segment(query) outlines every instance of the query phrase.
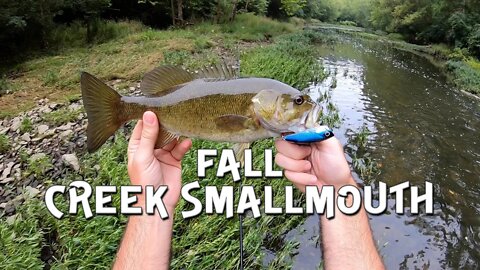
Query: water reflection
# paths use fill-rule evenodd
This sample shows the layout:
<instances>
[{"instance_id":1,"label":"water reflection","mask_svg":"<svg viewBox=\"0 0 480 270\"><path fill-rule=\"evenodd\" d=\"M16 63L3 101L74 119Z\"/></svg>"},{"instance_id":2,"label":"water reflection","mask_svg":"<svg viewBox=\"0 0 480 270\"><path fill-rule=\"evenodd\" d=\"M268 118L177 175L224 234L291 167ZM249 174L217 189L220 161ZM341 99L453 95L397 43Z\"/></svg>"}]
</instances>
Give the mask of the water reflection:
<instances>
[{"instance_id":1,"label":"water reflection","mask_svg":"<svg viewBox=\"0 0 480 270\"><path fill-rule=\"evenodd\" d=\"M322 61L330 75L322 84L310 87L311 96L317 97L326 91L330 91L332 100L339 108L343 122L336 132L337 137L346 145L347 135L351 130L358 130L365 124L373 133L369 139L373 158L382 164L381 173L377 180L393 185L406 181L421 186L426 181L434 182L435 198L435 215L396 215L393 210L394 202L388 204L392 207L389 214L371 217L371 224L382 255L388 268L427 268L431 269L464 267L475 268L480 261L480 180L480 117L479 102L447 86L441 73L425 59L414 54L397 50L383 45L351 41L333 46L321 48ZM294 267L300 269L311 268L320 262L320 248L313 241L304 241L318 234L318 217L309 217L303 226L291 232L286 238L301 238L300 254L295 257ZM305 230L304 234L298 234L298 230Z\"/></svg>"}]
</instances>

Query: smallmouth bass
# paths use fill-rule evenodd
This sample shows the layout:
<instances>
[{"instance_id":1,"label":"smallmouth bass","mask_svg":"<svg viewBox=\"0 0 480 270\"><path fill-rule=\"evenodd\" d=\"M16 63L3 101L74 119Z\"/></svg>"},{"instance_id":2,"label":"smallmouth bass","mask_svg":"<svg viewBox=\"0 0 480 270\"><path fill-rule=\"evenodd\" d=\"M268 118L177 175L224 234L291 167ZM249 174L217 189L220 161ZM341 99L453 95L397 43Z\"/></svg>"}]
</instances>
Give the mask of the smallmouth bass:
<instances>
[{"instance_id":1,"label":"smallmouth bass","mask_svg":"<svg viewBox=\"0 0 480 270\"><path fill-rule=\"evenodd\" d=\"M85 72L81 76L82 97L88 120L87 133L87 147L89 152L94 152L127 121L142 118L144 111L153 111L161 122L156 148L162 147L180 136L216 141L239 143L244 145L256 140L278 136L283 133L297 132L314 127L320 116L321 107L308 96L296 89L276 80L263 78L238 78L232 68L225 66L206 68L194 73L175 66L161 66L147 73L139 85L144 97L122 96L97 78Z\"/></svg>"}]
</instances>

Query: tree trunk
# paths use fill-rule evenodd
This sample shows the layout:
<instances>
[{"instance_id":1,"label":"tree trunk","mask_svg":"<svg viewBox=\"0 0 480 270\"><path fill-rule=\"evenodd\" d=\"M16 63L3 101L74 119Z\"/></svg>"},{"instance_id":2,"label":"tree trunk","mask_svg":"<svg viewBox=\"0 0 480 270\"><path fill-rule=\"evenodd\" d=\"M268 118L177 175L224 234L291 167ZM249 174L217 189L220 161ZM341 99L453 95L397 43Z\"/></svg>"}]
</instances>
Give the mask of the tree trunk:
<instances>
[{"instance_id":1,"label":"tree trunk","mask_svg":"<svg viewBox=\"0 0 480 270\"><path fill-rule=\"evenodd\" d=\"M183 25L183 0L177 0L177 10L178 14L177 18L180 24Z\"/></svg>"},{"instance_id":2,"label":"tree trunk","mask_svg":"<svg viewBox=\"0 0 480 270\"><path fill-rule=\"evenodd\" d=\"M230 21L233 21L234 20L236 15L237 7L238 0L233 0L232 3L232 12L230 17Z\"/></svg>"},{"instance_id":3,"label":"tree trunk","mask_svg":"<svg viewBox=\"0 0 480 270\"><path fill-rule=\"evenodd\" d=\"M176 24L174 4L174 0L170 0L171 4L171 11L172 21L172 25L175 26Z\"/></svg>"}]
</instances>

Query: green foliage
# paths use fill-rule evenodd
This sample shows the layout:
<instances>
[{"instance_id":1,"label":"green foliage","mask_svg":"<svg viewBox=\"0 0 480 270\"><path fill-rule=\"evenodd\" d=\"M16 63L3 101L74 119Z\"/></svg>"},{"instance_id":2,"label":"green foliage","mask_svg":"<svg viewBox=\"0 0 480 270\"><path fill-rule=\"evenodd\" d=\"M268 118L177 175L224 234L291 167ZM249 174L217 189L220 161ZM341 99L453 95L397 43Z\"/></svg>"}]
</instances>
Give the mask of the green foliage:
<instances>
[{"instance_id":1,"label":"green foliage","mask_svg":"<svg viewBox=\"0 0 480 270\"><path fill-rule=\"evenodd\" d=\"M232 33L235 39L250 41L258 41L267 39L285 33L292 32L296 29L292 25L272 20L265 17L256 16L250 13L243 14L239 14L233 22L226 24L222 25L222 31L228 33Z\"/></svg>"},{"instance_id":2,"label":"green foliage","mask_svg":"<svg viewBox=\"0 0 480 270\"><path fill-rule=\"evenodd\" d=\"M47 113L42 116L44 120L48 123L53 125L58 126L65 124L69 122L72 122L76 120L80 112L81 111L75 110L71 110L67 108L63 108L58 110Z\"/></svg>"},{"instance_id":3,"label":"green foliage","mask_svg":"<svg viewBox=\"0 0 480 270\"><path fill-rule=\"evenodd\" d=\"M0 154L6 153L9 150L10 146L10 142L8 136L4 134L0 134Z\"/></svg>"},{"instance_id":4,"label":"green foliage","mask_svg":"<svg viewBox=\"0 0 480 270\"><path fill-rule=\"evenodd\" d=\"M471 59L467 62L459 61L454 61L452 60L447 62L447 67L454 75L454 80L455 84L466 91L476 94L480 94L480 61Z\"/></svg>"},{"instance_id":5,"label":"green foliage","mask_svg":"<svg viewBox=\"0 0 480 270\"><path fill-rule=\"evenodd\" d=\"M288 16L292 16L296 14L306 6L307 2L307 0L281 0L282 8L286 13Z\"/></svg>"},{"instance_id":6,"label":"green foliage","mask_svg":"<svg viewBox=\"0 0 480 270\"><path fill-rule=\"evenodd\" d=\"M472 29L474 29L470 34L467 40L468 49L469 49L471 53L475 55L476 57L480 59L480 24L478 24Z\"/></svg>"},{"instance_id":7,"label":"green foliage","mask_svg":"<svg viewBox=\"0 0 480 270\"><path fill-rule=\"evenodd\" d=\"M45 173L49 170L53 168L53 165L51 159L48 155L44 155L39 157L33 156L28 159L28 168L26 172L26 174L33 174L37 177L40 178L45 175Z\"/></svg>"},{"instance_id":8,"label":"green foliage","mask_svg":"<svg viewBox=\"0 0 480 270\"><path fill-rule=\"evenodd\" d=\"M300 89L307 87L309 83L316 81L324 77L323 71L315 57L315 49L312 45L314 40L308 34L298 33L284 36L278 39L276 44L255 49L243 55L241 59L242 61L241 71L243 76L257 76L270 78L274 78Z\"/></svg>"},{"instance_id":9,"label":"green foliage","mask_svg":"<svg viewBox=\"0 0 480 270\"><path fill-rule=\"evenodd\" d=\"M39 230L40 225L38 213L36 210L38 209L38 203L33 207L28 200L26 206L22 206L22 214L16 216L12 222L5 222L3 219L0 223L0 248L3 252L0 252L0 268L5 269L43 269L44 264L41 260L40 256L42 248L43 234L41 230Z\"/></svg>"},{"instance_id":10,"label":"green foliage","mask_svg":"<svg viewBox=\"0 0 480 270\"><path fill-rule=\"evenodd\" d=\"M22 121L20 126L20 130L23 134L24 133L32 131L33 127L33 125L30 119L31 118L25 117Z\"/></svg>"},{"instance_id":11,"label":"green foliage","mask_svg":"<svg viewBox=\"0 0 480 270\"><path fill-rule=\"evenodd\" d=\"M360 176L366 184L371 184L375 177L380 173L379 168L379 164L372 159L369 147L368 147L370 131L365 124L361 129L355 132L349 136L349 141L348 145L347 150L352 158L352 164L355 170Z\"/></svg>"}]
</instances>

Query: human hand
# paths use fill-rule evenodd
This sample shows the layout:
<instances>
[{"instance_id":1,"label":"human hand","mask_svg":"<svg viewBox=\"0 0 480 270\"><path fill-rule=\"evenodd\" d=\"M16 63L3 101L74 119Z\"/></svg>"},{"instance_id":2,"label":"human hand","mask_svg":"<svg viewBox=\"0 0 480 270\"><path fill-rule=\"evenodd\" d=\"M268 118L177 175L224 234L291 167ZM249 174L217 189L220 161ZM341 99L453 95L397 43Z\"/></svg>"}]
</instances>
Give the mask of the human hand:
<instances>
[{"instance_id":1,"label":"human hand","mask_svg":"<svg viewBox=\"0 0 480 270\"><path fill-rule=\"evenodd\" d=\"M159 125L157 117L153 112L148 111L143 114L143 120L138 121L131 136L128 147L128 174L133 185L141 185L143 191L147 185L152 185L156 189L162 185L168 186L167 192L162 199L168 211L173 210L178 202L180 196L181 184L181 161L185 154L190 148L192 144L191 140L187 139L179 143L177 139L160 149L154 149L159 130Z\"/></svg>"},{"instance_id":2,"label":"human hand","mask_svg":"<svg viewBox=\"0 0 480 270\"><path fill-rule=\"evenodd\" d=\"M324 185L333 185L339 187L355 183L351 175L350 169L344 155L343 148L340 143L336 138L331 138L321 142L313 143L309 145L298 145L279 139L275 143L278 152L275 158L277 164L285 169L284 174L286 178L293 182L303 193L306 185L316 185L320 187Z\"/></svg>"}]
</instances>

